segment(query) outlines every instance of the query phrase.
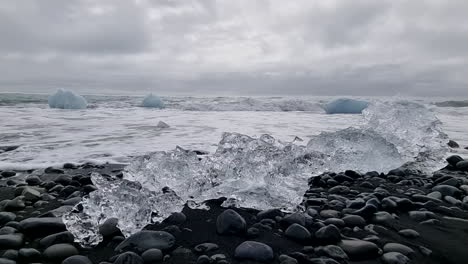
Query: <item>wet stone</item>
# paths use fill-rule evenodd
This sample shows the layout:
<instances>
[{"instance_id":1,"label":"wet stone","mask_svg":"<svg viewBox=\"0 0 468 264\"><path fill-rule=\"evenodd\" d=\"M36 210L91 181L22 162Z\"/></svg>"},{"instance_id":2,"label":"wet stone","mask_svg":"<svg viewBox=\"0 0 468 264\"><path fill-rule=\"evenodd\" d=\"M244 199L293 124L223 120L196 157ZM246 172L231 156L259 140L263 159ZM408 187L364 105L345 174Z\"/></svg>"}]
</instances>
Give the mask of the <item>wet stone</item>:
<instances>
[{"instance_id":1,"label":"wet stone","mask_svg":"<svg viewBox=\"0 0 468 264\"><path fill-rule=\"evenodd\" d=\"M69 257L65 259L62 263L63 264L92 264L91 260L88 257L80 255L75 255L70 257Z\"/></svg>"},{"instance_id":2,"label":"wet stone","mask_svg":"<svg viewBox=\"0 0 468 264\"><path fill-rule=\"evenodd\" d=\"M216 224L217 231L219 234L226 235L240 234L246 231L246 222L244 218L235 211L231 209L227 209L222 213L218 216Z\"/></svg>"},{"instance_id":3,"label":"wet stone","mask_svg":"<svg viewBox=\"0 0 468 264\"><path fill-rule=\"evenodd\" d=\"M136 254L132 252L126 252L121 254L120 254L114 262L114 264L143 264L144 262L142 258Z\"/></svg>"},{"instance_id":4,"label":"wet stone","mask_svg":"<svg viewBox=\"0 0 468 264\"><path fill-rule=\"evenodd\" d=\"M294 223L287 228L285 232L286 237L298 241L306 241L310 239L311 237L311 235L309 231L304 227L298 224Z\"/></svg>"},{"instance_id":5,"label":"wet stone","mask_svg":"<svg viewBox=\"0 0 468 264\"><path fill-rule=\"evenodd\" d=\"M315 237L321 241L318 241L322 244L333 244L341 240L341 234L339 230L336 226L332 225L328 225L319 229L315 234Z\"/></svg>"},{"instance_id":6,"label":"wet stone","mask_svg":"<svg viewBox=\"0 0 468 264\"><path fill-rule=\"evenodd\" d=\"M155 263L163 260L163 254L161 250L157 249L147 249L141 256L142 258L145 263Z\"/></svg>"},{"instance_id":7,"label":"wet stone","mask_svg":"<svg viewBox=\"0 0 468 264\"><path fill-rule=\"evenodd\" d=\"M72 245L68 244L57 244L51 246L44 250L43 255L44 258L48 260L55 261L60 261L65 259L71 256L79 254L78 250Z\"/></svg>"},{"instance_id":8,"label":"wet stone","mask_svg":"<svg viewBox=\"0 0 468 264\"><path fill-rule=\"evenodd\" d=\"M271 247L263 243L252 241L246 241L241 244L235 249L235 258L239 259L256 261L261 262L270 262L274 256L273 251Z\"/></svg>"},{"instance_id":9,"label":"wet stone","mask_svg":"<svg viewBox=\"0 0 468 264\"><path fill-rule=\"evenodd\" d=\"M136 233L132 235L126 239L120 244L115 248L115 251L131 250L136 252L141 253L151 248L156 248L162 250L166 250L174 246L175 242L174 236L166 232L162 231L148 231L144 230L146 231L141 231Z\"/></svg>"}]
</instances>

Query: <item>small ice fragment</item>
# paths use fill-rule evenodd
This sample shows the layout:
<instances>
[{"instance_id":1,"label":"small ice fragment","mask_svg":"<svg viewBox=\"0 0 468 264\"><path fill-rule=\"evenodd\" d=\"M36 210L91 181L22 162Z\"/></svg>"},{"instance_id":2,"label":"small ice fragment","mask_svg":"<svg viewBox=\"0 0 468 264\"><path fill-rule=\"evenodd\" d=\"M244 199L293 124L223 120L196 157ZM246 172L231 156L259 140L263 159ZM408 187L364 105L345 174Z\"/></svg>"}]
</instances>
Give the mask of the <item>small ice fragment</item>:
<instances>
[{"instance_id":1,"label":"small ice fragment","mask_svg":"<svg viewBox=\"0 0 468 264\"><path fill-rule=\"evenodd\" d=\"M347 114L360 114L369 104L368 102L364 101L357 100L344 98L342 98L330 102L323 106L327 114L336 114L340 113Z\"/></svg>"},{"instance_id":2,"label":"small ice fragment","mask_svg":"<svg viewBox=\"0 0 468 264\"><path fill-rule=\"evenodd\" d=\"M62 89L60 89L54 94L48 97L48 103L50 108L71 109L85 109L87 106L87 102L85 98L72 92L73 91Z\"/></svg>"},{"instance_id":3,"label":"small ice fragment","mask_svg":"<svg viewBox=\"0 0 468 264\"><path fill-rule=\"evenodd\" d=\"M142 104L143 107L156 108L163 108L164 106L164 105L160 97L152 94L152 93L148 95L143 99Z\"/></svg>"},{"instance_id":4,"label":"small ice fragment","mask_svg":"<svg viewBox=\"0 0 468 264\"><path fill-rule=\"evenodd\" d=\"M168 124L162 121L159 121L156 127L162 129L171 127L168 125Z\"/></svg>"}]
</instances>

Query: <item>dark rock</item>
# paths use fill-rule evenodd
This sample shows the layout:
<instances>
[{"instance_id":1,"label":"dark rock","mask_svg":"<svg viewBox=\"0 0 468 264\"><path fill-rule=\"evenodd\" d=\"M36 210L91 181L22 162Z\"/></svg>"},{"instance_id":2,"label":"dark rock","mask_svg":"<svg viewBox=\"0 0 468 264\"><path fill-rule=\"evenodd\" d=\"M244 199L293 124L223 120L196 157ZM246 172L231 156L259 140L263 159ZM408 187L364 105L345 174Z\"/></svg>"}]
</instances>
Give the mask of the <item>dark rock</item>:
<instances>
[{"instance_id":1,"label":"dark rock","mask_svg":"<svg viewBox=\"0 0 468 264\"><path fill-rule=\"evenodd\" d=\"M128 251L129 250L141 253L151 248L156 248L162 250L166 250L171 248L175 245L175 240L174 236L169 233L162 231L148 231L144 230L136 233L132 235L126 239L115 248L115 251L119 252L124 250Z\"/></svg>"},{"instance_id":2,"label":"dark rock","mask_svg":"<svg viewBox=\"0 0 468 264\"><path fill-rule=\"evenodd\" d=\"M54 168L53 167L49 167L45 169L44 172L44 173L49 174L63 174L64 172L63 170Z\"/></svg>"},{"instance_id":3,"label":"dark rock","mask_svg":"<svg viewBox=\"0 0 468 264\"><path fill-rule=\"evenodd\" d=\"M443 196L450 196L455 197L462 193L461 192L458 188L448 185L438 185L434 187L433 186L432 191L436 191L440 192Z\"/></svg>"},{"instance_id":4,"label":"dark rock","mask_svg":"<svg viewBox=\"0 0 468 264\"><path fill-rule=\"evenodd\" d=\"M420 236L418 232L412 229L404 229L397 232L402 236L408 238L418 238Z\"/></svg>"},{"instance_id":5,"label":"dark rock","mask_svg":"<svg viewBox=\"0 0 468 264\"><path fill-rule=\"evenodd\" d=\"M461 161L456 164L456 168L463 171L468 171L468 161Z\"/></svg>"},{"instance_id":6,"label":"dark rock","mask_svg":"<svg viewBox=\"0 0 468 264\"><path fill-rule=\"evenodd\" d=\"M235 258L239 259L256 261L261 262L266 262L270 263L273 259L274 255L271 247L265 244L259 242L251 241L246 241L241 244L235 249Z\"/></svg>"},{"instance_id":7,"label":"dark rock","mask_svg":"<svg viewBox=\"0 0 468 264\"><path fill-rule=\"evenodd\" d=\"M348 215L342 218L346 226L351 227L356 227L354 226L362 227L366 225L366 223L365 219L358 215Z\"/></svg>"},{"instance_id":8,"label":"dark rock","mask_svg":"<svg viewBox=\"0 0 468 264\"><path fill-rule=\"evenodd\" d=\"M121 232L117 226L118 222L118 219L116 218L109 218L100 226L99 227L99 233L104 237L111 237L117 234L120 234Z\"/></svg>"},{"instance_id":9,"label":"dark rock","mask_svg":"<svg viewBox=\"0 0 468 264\"><path fill-rule=\"evenodd\" d=\"M448 140L450 141L446 144L451 148L458 148L460 147L458 143L452 140Z\"/></svg>"},{"instance_id":10,"label":"dark rock","mask_svg":"<svg viewBox=\"0 0 468 264\"><path fill-rule=\"evenodd\" d=\"M16 261L10 259L4 258L0 258L0 264L16 264Z\"/></svg>"},{"instance_id":11,"label":"dark rock","mask_svg":"<svg viewBox=\"0 0 468 264\"><path fill-rule=\"evenodd\" d=\"M302 213L296 212L298 213L295 213L288 215L281 219L280 224L285 228L295 223L296 223L302 226L305 226L305 221L306 223L305 217Z\"/></svg>"},{"instance_id":12,"label":"dark rock","mask_svg":"<svg viewBox=\"0 0 468 264\"><path fill-rule=\"evenodd\" d=\"M436 218L436 215L433 213L429 211L411 211L410 210L409 215L412 220L420 222L428 219L432 219Z\"/></svg>"},{"instance_id":13,"label":"dark rock","mask_svg":"<svg viewBox=\"0 0 468 264\"><path fill-rule=\"evenodd\" d=\"M312 259L308 259L306 263L305 261L304 263L313 264L338 264L340 263L332 259L328 258L310 258Z\"/></svg>"},{"instance_id":14,"label":"dark rock","mask_svg":"<svg viewBox=\"0 0 468 264\"><path fill-rule=\"evenodd\" d=\"M358 215L366 219L370 219L377 211L377 209L374 205L370 204L366 204L364 207L353 212L352 214Z\"/></svg>"},{"instance_id":15,"label":"dark rock","mask_svg":"<svg viewBox=\"0 0 468 264\"><path fill-rule=\"evenodd\" d=\"M53 261L61 261L71 256L79 254L78 250L72 245L68 244L55 244L45 249L43 253L43 257L48 260Z\"/></svg>"},{"instance_id":16,"label":"dark rock","mask_svg":"<svg viewBox=\"0 0 468 264\"><path fill-rule=\"evenodd\" d=\"M180 247L171 252L172 260L172 261L176 263L189 263L192 258L193 254L191 250L183 247Z\"/></svg>"},{"instance_id":17,"label":"dark rock","mask_svg":"<svg viewBox=\"0 0 468 264\"><path fill-rule=\"evenodd\" d=\"M222 213L218 216L216 224L216 226L218 234L225 235L241 234L245 232L246 228L246 222L244 218L232 209L227 209Z\"/></svg>"},{"instance_id":18,"label":"dark rock","mask_svg":"<svg viewBox=\"0 0 468 264\"><path fill-rule=\"evenodd\" d=\"M1 174L1 176L5 178L12 177L16 175L16 172L10 171L3 171Z\"/></svg>"},{"instance_id":19,"label":"dark rock","mask_svg":"<svg viewBox=\"0 0 468 264\"><path fill-rule=\"evenodd\" d=\"M402 244L396 243L388 243L384 245L383 250L385 253L392 252L398 252L405 255L410 255L414 253L414 250L407 246Z\"/></svg>"},{"instance_id":20,"label":"dark rock","mask_svg":"<svg viewBox=\"0 0 468 264\"><path fill-rule=\"evenodd\" d=\"M161 250L157 249L147 249L141 256L142 258L145 263L155 263L163 260L163 254Z\"/></svg>"},{"instance_id":21,"label":"dark rock","mask_svg":"<svg viewBox=\"0 0 468 264\"><path fill-rule=\"evenodd\" d=\"M211 258L205 255L202 255L198 257L196 264L211 264L212 261Z\"/></svg>"},{"instance_id":22,"label":"dark rock","mask_svg":"<svg viewBox=\"0 0 468 264\"><path fill-rule=\"evenodd\" d=\"M28 185L35 186L39 185L43 182L42 181L38 176L30 176L25 179L25 180Z\"/></svg>"},{"instance_id":23,"label":"dark rock","mask_svg":"<svg viewBox=\"0 0 468 264\"><path fill-rule=\"evenodd\" d=\"M281 210L277 209L267 209L269 210L260 211L257 215L257 219L261 220L264 219L275 219L277 216L282 217L284 216L284 214Z\"/></svg>"},{"instance_id":24,"label":"dark rock","mask_svg":"<svg viewBox=\"0 0 468 264\"><path fill-rule=\"evenodd\" d=\"M42 218L30 218L23 220L19 223L21 231L26 234L31 236L36 237L44 236L61 232L67 230L63 223L61 218L53 217L44 217Z\"/></svg>"},{"instance_id":25,"label":"dark rock","mask_svg":"<svg viewBox=\"0 0 468 264\"><path fill-rule=\"evenodd\" d=\"M365 204L365 200L361 198L356 198L356 199L348 201L347 204L347 208L355 209L359 209L363 207Z\"/></svg>"},{"instance_id":26,"label":"dark rock","mask_svg":"<svg viewBox=\"0 0 468 264\"><path fill-rule=\"evenodd\" d=\"M74 237L69 231L65 231L63 232L62 232L50 235L43 238L39 241L39 245L44 248L46 248L50 246L55 244L68 243L73 243L74 241Z\"/></svg>"},{"instance_id":27,"label":"dark rock","mask_svg":"<svg viewBox=\"0 0 468 264\"><path fill-rule=\"evenodd\" d=\"M121 254L120 254L114 262L114 264L143 264L144 262L142 258L136 254L132 252L126 252Z\"/></svg>"},{"instance_id":28,"label":"dark rock","mask_svg":"<svg viewBox=\"0 0 468 264\"><path fill-rule=\"evenodd\" d=\"M326 245L328 246L321 247L317 249L317 253L321 255L325 255L334 259L343 260L349 259L348 258L347 254L343 251L343 249L337 246L333 245Z\"/></svg>"},{"instance_id":29,"label":"dark rock","mask_svg":"<svg viewBox=\"0 0 468 264\"><path fill-rule=\"evenodd\" d=\"M328 192L331 194L345 194L349 193L350 189L349 187L341 185L340 185L330 188Z\"/></svg>"},{"instance_id":30,"label":"dark rock","mask_svg":"<svg viewBox=\"0 0 468 264\"><path fill-rule=\"evenodd\" d=\"M67 258L61 263L64 264L92 264L91 260L88 257L80 255L75 255Z\"/></svg>"},{"instance_id":31,"label":"dark rock","mask_svg":"<svg viewBox=\"0 0 468 264\"><path fill-rule=\"evenodd\" d=\"M296 223L294 223L287 228L285 232L286 237L290 238L294 240L303 242L304 241L308 241L311 237L311 235L309 231L304 227Z\"/></svg>"},{"instance_id":32,"label":"dark rock","mask_svg":"<svg viewBox=\"0 0 468 264\"><path fill-rule=\"evenodd\" d=\"M352 260L362 260L371 259L375 258L379 256L380 250L377 245L371 242L360 240L342 240L342 241L338 243L338 246L342 248L350 258Z\"/></svg>"},{"instance_id":33,"label":"dark rock","mask_svg":"<svg viewBox=\"0 0 468 264\"><path fill-rule=\"evenodd\" d=\"M54 182L63 186L66 186L70 184L72 180L72 177L71 177L67 175L61 175L57 177L54 181Z\"/></svg>"},{"instance_id":34,"label":"dark rock","mask_svg":"<svg viewBox=\"0 0 468 264\"><path fill-rule=\"evenodd\" d=\"M32 201L33 202L38 200L41 198L41 194L38 190L28 187L27 187L23 189L21 195L24 196L24 200L28 201Z\"/></svg>"},{"instance_id":35,"label":"dark rock","mask_svg":"<svg viewBox=\"0 0 468 264\"><path fill-rule=\"evenodd\" d=\"M63 165L63 169L76 169L77 167L77 166L71 163L64 163Z\"/></svg>"},{"instance_id":36,"label":"dark rock","mask_svg":"<svg viewBox=\"0 0 468 264\"><path fill-rule=\"evenodd\" d=\"M0 235L13 234L18 232L19 231L15 228L9 226L5 226L5 227L0 228Z\"/></svg>"},{"instance_id":37,"label":"dark rock","mask_svg":"<svg viewBox=\"0 0 468 264\"><path fill-rule=\"evenodd\" d=\"M200 253L198 254L203 254L210 251L216 250L220 247L216 244L212 243L203 243L194 247L195 252Z\"/></svg>"},{"instance_id":38,"label":"dark rock","mask_svg":"<svg viewBox=\"0 0 468 264\"><path fill-rule=\"evenodd\" d=\"M406 176L406 172L403 170L399 168L391 170L387 173L390 175L400 176L402 177Z\"/></svg>"},{"instance_id":39,"label":"dark rock","mask_svg":"<svg viewBox=\"0 0 468 264\"><path fill-rule=\"evenodd\" d=\"M341 214L339 211L335 210L327 209L328 210L324 210L320 211L320 216L324 218L338 218L342 215Z\"/></svg>"},{"instance_id":40,"label":"dark rock","mask_svg":"<svg viewBox=\"0 0 468 264\"><path fill-rule=\"evenodd\" d=\"M249 228L248 228L247 232L247 236L250 238L254 238L259 236L260 232L261 231L257 228L255 227L251 227Z\"/></svg>"},{"instance_id":41,"label":"dark rock","mask_svg":"<svg viewBox=\"0 0 468 264\"><path fill-rule=\"evenodd\" d=\"M78 190L78 188L74 186L70 185L66 186L59 192L59 195L63 197L67 197L73 193Z\"/></svg>"},{"instance_id":42,"label":"dark rock","mask_svg":"<svg viewBox=\"0 0 468 264\"><path fill-rule=\"evenodd\" d=\"M18 233L19 234L12 234L0 235L0 249L13 249L20 248L23 244L24 238L22 234Z\"/></svg>"},{"instance_id":43,"label":"dark rock","mask_svg":"<svg viewBox=\"0 0 468 264\"><path fill-rule=\"evenodd\" d=\"M82 198L80 197L73 197L75 198L71 198L66 200L61 203L64 205L69 205L73 206L79 203L80 201L81 203Z\"/></svg>"},{"instance_id":44,"label":"dark rock","mask_svg":"<svg viewBox=\"0 0 468 264\"><path fill-rule=\"evenodd\" d=\"M186 220L187 219L185 215L181 212L174 212L176 213L172 213L169 217L164 220L165 223L177 225L183 224Z\"/></svg>"},{"instance_id":45,"label":"dark rock","mask_svg":"<svg viewBox=\"0 0 468 264\"><path fill-rule=\"evenodd\" d=\"M336 226L340 228L345 226L346 225L344 221L342 219L336 218L329 218L324 221L325 226L326 225L330 225L331 224Z\"/></svg>"},{"instance_id":46,"label":"dark rock","mask_svg":"<svg viewBox=\"0 0 468 264\"><path fill-rule=\"evenodd\" d=\"M0 212L0 226L3 226L7 223L16 219L16 215L14 213L8 212Z\"/></svg>"},{"instance_id":47,"label":"dark rock","mask_svg":"<svg viewBox=\"0 0 468 264\"><path fill-rule=\"evenodd\" d=\"M398 252L390 252L383 254L381 259L383 263L384 264L407 264L411 263L410 259L404 255Z\"/></svg>"},{"instance_id":48,"label":"dark rock","mask_svg":"<svg viewBox=\"0 0 468 264\"><path fill-rule=\"evenodd\" d=\"M8 249L10 250L6 250L3 254L2 258L4 258L12 260L17 260L18 258L18 251L13 249Z\"/></svg>"},{"instance_id":49,"label":"dark rock","mask_svg":"<svg viewBox=\"0 0 468 264\"><path fill-rule=\"evenodd\" d=\"M5 211L18 211L24 209L26 206L24 202L21 198L22 197L18 197L14 199L9 201L5 204Z\"/></svg>"},{"instance_id":50,"label":"dark rock","mask_svg":"<svg viewBox=\"0 0 468 264\"><path fill-rule=\"evenodd\" d=\"M332 225L328 225L319 229L315 234L315 237L320 240L320 244L333 244L341 240L341 234L339 230L336 226Z\"/></svg>"},{"instance_id":51,"label":"dark rock","mask_svg":"<svg viewBox=\"0 0 468 264\"><path fill-rule=\"evenodd\" d=\"M18 251L18 259L20 262L29 263L33 263L41 260L41 254L37 249L31 248L23 248Z\"/></svg>"}]
</instances>

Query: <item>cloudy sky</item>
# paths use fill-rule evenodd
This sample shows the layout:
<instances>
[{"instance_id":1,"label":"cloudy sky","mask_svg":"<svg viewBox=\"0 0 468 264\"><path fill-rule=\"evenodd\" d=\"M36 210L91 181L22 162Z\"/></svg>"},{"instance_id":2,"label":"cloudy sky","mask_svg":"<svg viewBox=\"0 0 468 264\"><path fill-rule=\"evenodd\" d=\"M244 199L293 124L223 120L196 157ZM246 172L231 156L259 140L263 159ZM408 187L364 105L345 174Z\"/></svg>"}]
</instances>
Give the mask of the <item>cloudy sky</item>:
<instances>
[{"instance_id":1,"label":"cloudy sky","mask_svg":"<svg viewBox=\"0 0 468 264\"><path fill-rule=\"evenodd\" d=\"M58 88L69 88L85 93L145 93L151 90L161 94L200 94L227 95L231 94L346 95L412 95L441 96L468 95L468 0L296 0L292 1L276 0L18 0L1 0L0 5L0 91L48 92Z\"/></svg>"}]
</instances>

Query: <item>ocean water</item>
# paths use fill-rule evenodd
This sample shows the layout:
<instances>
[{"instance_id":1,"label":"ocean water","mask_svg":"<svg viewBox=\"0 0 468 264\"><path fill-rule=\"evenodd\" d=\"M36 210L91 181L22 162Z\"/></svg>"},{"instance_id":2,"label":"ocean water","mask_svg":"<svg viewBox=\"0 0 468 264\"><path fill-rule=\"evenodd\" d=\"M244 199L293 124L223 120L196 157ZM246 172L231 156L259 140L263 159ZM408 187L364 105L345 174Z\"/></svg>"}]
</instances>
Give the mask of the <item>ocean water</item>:
<instances>
[{"instance_id":1,"label":"ocean water","mask_svg":"<svg viewBox=\"0 0 468 264\"><path fill-rule=\"evenodd\" d=\"M345 114L327 115L320 105L335 98L332 97L162 97L165 109L155 109L140 107L143 96L84 96L89 103L88 109L76 110L50 109L47 104L47 95L7 94L0 94L0 146L20 146L12 151L0 153L0 169L19 169L40 168L62 164L66 162L78 163L91 162L129 163L135 157L151 152L163 150L171 150L178 146L187 149L209 151L215 150L223 132L236 132L255 137L268 134L282 141L294 141L298 144L306 144L310 137L324 131L332 132L348 127L358 125L363 119L361 115ZM411 98L410 100L425 104L442 122L443 131L452 139L459 143L461 148L450 151L468 157L468 150L463 148L468 146L468 107L454 107L449 103L438 107L435 103L453 100L453 98ZM365 100L396 100L399 98L370 98L360 97ZM167 123L170 128L162 128L157 125L161 121Z\"/></svg>"}]
</instances>

